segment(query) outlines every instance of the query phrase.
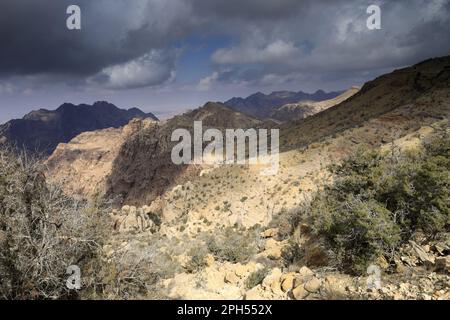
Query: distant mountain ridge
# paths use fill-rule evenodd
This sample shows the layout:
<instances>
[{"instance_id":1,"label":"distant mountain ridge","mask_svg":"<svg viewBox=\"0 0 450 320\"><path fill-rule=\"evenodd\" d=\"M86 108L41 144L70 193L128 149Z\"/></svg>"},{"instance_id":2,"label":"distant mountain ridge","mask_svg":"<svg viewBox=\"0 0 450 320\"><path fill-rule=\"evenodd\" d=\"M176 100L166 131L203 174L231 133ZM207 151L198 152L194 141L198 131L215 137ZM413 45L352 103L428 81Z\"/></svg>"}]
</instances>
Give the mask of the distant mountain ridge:
<instances>
[{"instance_id":1,"label":"distant mountain ridge","mask_svg":"<svg viewBox=\"0 0 450 320\"><path fill-rule=\"evenodd\" d=\"M335 92L330 92L328 93L322 90L319 90L314 93L306 93L302 91L297 92L285 91L276 91L267 95L260 92L251 95L246 98L241 98L235 97L223 103L237 111L239 111L260 119L265 119L270 118L271 114L278 108L289 103L296 103L307 100L312 101L320 101L332 99L343 93L343 91Z\"/></svg>"},{"instance_id":2,"label":"distant mountain ridge","mask_svg":"<svg viewBox=\"0 0 450 320\"><path fill-rule=\"evenodd\" d=\"M360 91L360 87L354 86L349 89L340 95L332 99L325 100L321 101L301 101L297 103L287 104L282 106L278 108L271 114L270 118L279 121L284 122L300 120L318 113L341 103L349 99Z\"/></svg>"},{"instance_id":3,"label":"distant mountain ridge","mask_svg":"<svg viewBox=\"0 0 450 320\"><path fill-rule=\"evenodd\" d=\"M55 110L40 109L29 113L21 119L14 119L0 126L0 142L8 142L27 149L32 152L37 152L47 154L51 154L59 143L66 143L76 136L83 132L90 131L112 127L117 128L126 125L132 118L150 118L154 120L159 120L151 113L145 113L137 108L121 109L110 103L103 101L98 101L92 105L84 104L76 105L69 103L64 103Z\"/></svg>"}]
</instances>

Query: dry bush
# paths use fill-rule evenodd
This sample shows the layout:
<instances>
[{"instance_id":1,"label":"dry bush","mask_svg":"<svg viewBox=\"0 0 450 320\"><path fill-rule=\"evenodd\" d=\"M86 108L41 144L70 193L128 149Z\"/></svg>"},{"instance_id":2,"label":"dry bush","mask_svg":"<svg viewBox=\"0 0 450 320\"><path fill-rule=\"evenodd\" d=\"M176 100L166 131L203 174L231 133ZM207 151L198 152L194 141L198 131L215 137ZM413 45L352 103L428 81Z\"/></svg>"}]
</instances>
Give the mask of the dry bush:
<instances>
[{"instance_id":1,"label":"dry bush","mask_svg":"<svg viewBox=\"0 0 450 320\"><path fill-rule=\"evenodd\" d=\"M62 192L60 187L46 183L42 163L24 153L14 153L12 149L1 148L0 154L0 297L4 299L61 299L78 297L78 292L69 290L66 286L67 277L66 272L69 265L78 265L81 269L83 278L85 265L95 257L105 235L102 230L106 219L103 211L98 206L70 198Z\"/></svg>"}]
</instances>

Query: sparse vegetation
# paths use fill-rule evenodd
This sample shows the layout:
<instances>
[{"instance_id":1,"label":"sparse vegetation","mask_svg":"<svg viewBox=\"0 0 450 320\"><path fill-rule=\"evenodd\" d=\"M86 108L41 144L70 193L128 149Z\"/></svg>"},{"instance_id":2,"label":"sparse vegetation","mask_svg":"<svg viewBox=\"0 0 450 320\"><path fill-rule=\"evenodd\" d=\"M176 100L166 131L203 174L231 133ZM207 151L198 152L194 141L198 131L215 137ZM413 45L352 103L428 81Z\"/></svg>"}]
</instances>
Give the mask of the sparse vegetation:
<instances>
[{"instance_id":1,"label":"sparse vegetation","mask_svg":"<svg viewBox=\"0 0 450 320\"><path fill-rule=\"evenodd\" d=\"M77 295L76 291L70 291L66 286L66 271L69 266L76 265L80 267L83 275L88 276L87 267L92 260L96 259L97 253L103 242L107 237L104 226L107 220L103 210L97 205L75 200L65 195L59 187L46 182L41 163L31 158L26 153L15 154L9 149L1 148L0 154L0 297L8 299L51 299L72 298Z\"/></svg>"},{"instance_id":2,"label":"sparse vegetation","mask_svg":"<svg viewBox=\"0 0 450 320\"><path fill-rule=\"evenodd\" d=\"M373 150L360 150L341 164L333 168L336 178L335 183L316 195L307 210L301 210L303 216L309 219L316 233L324 237L336 253L338 265L345 271L357 273L363 272L369 263L374 261L382 255L389 260L401 244L410 239L413 233L419 230L432 237L448 229L450 220L449 188L450 184L450 141L448 132L442 128L437 135L425 143L422 150L402 152L394 149L388 154Z\"/></svg>"},{"instance_id":3,"label":"sparse vegetation","mask_svg":"<svg viewBox=\"0 0 450 320\"><path fill-rule=\"evenodd\" d=\"M262 283L262 282L264 279L268 274L270 270L269 269L265 267L265 268L260 269L250 274L246 280L245 284L247 289L251 289Z\"/></svg>"},{"instance_id":4,"label":"sparse vegetation","mask_svg":"<svg viewBox=\"0 0 450 320\"><path fill-rule=\"evenodd\" d=\"M240 262L247 262L251 256L257 252L257 247L258 243L257 238L258 235L257 230L250 230L242 232L230 227L228 227L221 233L207 239L207 247L210 253L220 260L227 261L235 263Z\"/></svg>"}]
</instances>

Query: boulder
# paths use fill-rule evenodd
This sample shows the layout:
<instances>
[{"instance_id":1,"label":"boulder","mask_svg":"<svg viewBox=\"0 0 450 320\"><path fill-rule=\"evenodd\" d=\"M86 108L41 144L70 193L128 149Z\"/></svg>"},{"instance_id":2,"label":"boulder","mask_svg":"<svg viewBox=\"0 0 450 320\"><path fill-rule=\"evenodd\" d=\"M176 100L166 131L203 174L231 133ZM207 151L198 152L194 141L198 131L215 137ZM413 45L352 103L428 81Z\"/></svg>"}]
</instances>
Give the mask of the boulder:
<instances>
[{"instance_id":1,"label":"boulder","mask_svg":"<svg viewBox=\"0 0 450 320\"><path fill-rule=\"evenodd\" d=\"M281 279L281 288L284 292L288 292L293 289L295 281L295 273L290 273L282 275Z\"/></svg>"},{"instance_id":2,"label":"boulder","mask_svg":"<svg viewBox=\"0 0 450 320\"><path fill-rule=\"evenodd\" d=\"M415 242L411 240L409 242L410 246L411 245L413 252L418 259L425 264L434 265L435 261L435 259L433 255L427 253L425 248L419 245Z\"/></svg>"},{"instance_id":3,"label":"boulder","mask_svg":"<svg viewBox=\"0 0 450 320\"><path fill-rule=\"evenodd\" d=\"M263 289L269 289L274 293L280 293L281 289L281 284L280 282L282 274L281 270L279 268L275 268L271 270L271 271L264 279L261 285Z\"/></svg>"},{"instance_id":4,"label":"boulder","mask_svg":"<svg viewBox=\"0 0 450 320\"><path fill-rule=\"evenodd\" d=\"M308 281L304 284L304 289L311 293L316 293L320 288L322 283L321 282L318 278L314 277Z\"/></svg>"},{"instance_id":5,"label":"boulder","mask_svg":"<svg viewBox=\"0 0 450 320\"><path fill-rule=\"evenodd\" d=\"M285 242L279 242L271 238L266 241L264 255L268 257L270 259L277 260L281 258L282 253L283 249L286 244Z\"/></svg>"},{"instance_id":6,"label":"boulder","mask_svg":"<svg viewBox=\"0 0 450 320\"><path fill-rule=\"evenodd\" d=\"M272 229L268 229L263 232L262 232L261 236L265 238L272 238L277 237L279 230L278 228L270 228Z\"/></svg>"},{"instance_id":7,"label":"boulder","mask_svg":"<svg viewBox=\"0 0 450 320\"><path fill-rule=\"evenodd\" d=\"M308 297L309 293L306 289L304 289L303 285L299 285L299 286L293 289L292 292L293 297L297 300L302 300Z\"/></svg>"}]
</instances>

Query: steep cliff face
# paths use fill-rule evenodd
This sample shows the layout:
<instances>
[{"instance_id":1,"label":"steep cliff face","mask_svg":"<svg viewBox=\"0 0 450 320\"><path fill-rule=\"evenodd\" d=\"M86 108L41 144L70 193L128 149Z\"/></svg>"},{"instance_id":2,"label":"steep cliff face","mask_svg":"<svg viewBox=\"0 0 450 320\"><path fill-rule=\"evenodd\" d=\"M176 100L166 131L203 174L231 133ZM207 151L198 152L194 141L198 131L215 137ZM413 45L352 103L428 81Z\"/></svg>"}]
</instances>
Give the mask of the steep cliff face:
<instances>
[{"instance_id":1,"label":"steep cliff face","mask_svg":"<svg viewBox=\"0 0 450 320\"><path fill-rule=\"evenodd\" d=\"M106 185L107 179L111 173L113 162L118 155L123 145L128 138L137 132L156 125L156 121L149 119L134 119L122 128L111 128L83 133L74 138L68 143L60 143L46 162L47 168L47 175L50 180L61 184L67 193L87 198L93 198L103 196L106 190Z\"/></svg>"},{"instance_id":2,"label":"steep cliff face","mask_svg":"<svg viewBox=\"0 0 450 320\"><path fill-rule=\"evenodd\" d=\"M173 118L165 122L138 132L131 136L123 145L114 163L112 172L108 180L108 196L118 198L127 203L136 204L145 204L150 202L170 188L186 180L199 174L201 167L192 165L175 165L171 158L171 152L176 142L171 142L171 135L174 130L182 128L186 129L192 133L194 121L202 121L203 129L214 128L221 130L228 128L238 129L255 128L262 126L263 122L231 109L222 104L209 102L203 107Z\"/></svg>"}]
</instances>

